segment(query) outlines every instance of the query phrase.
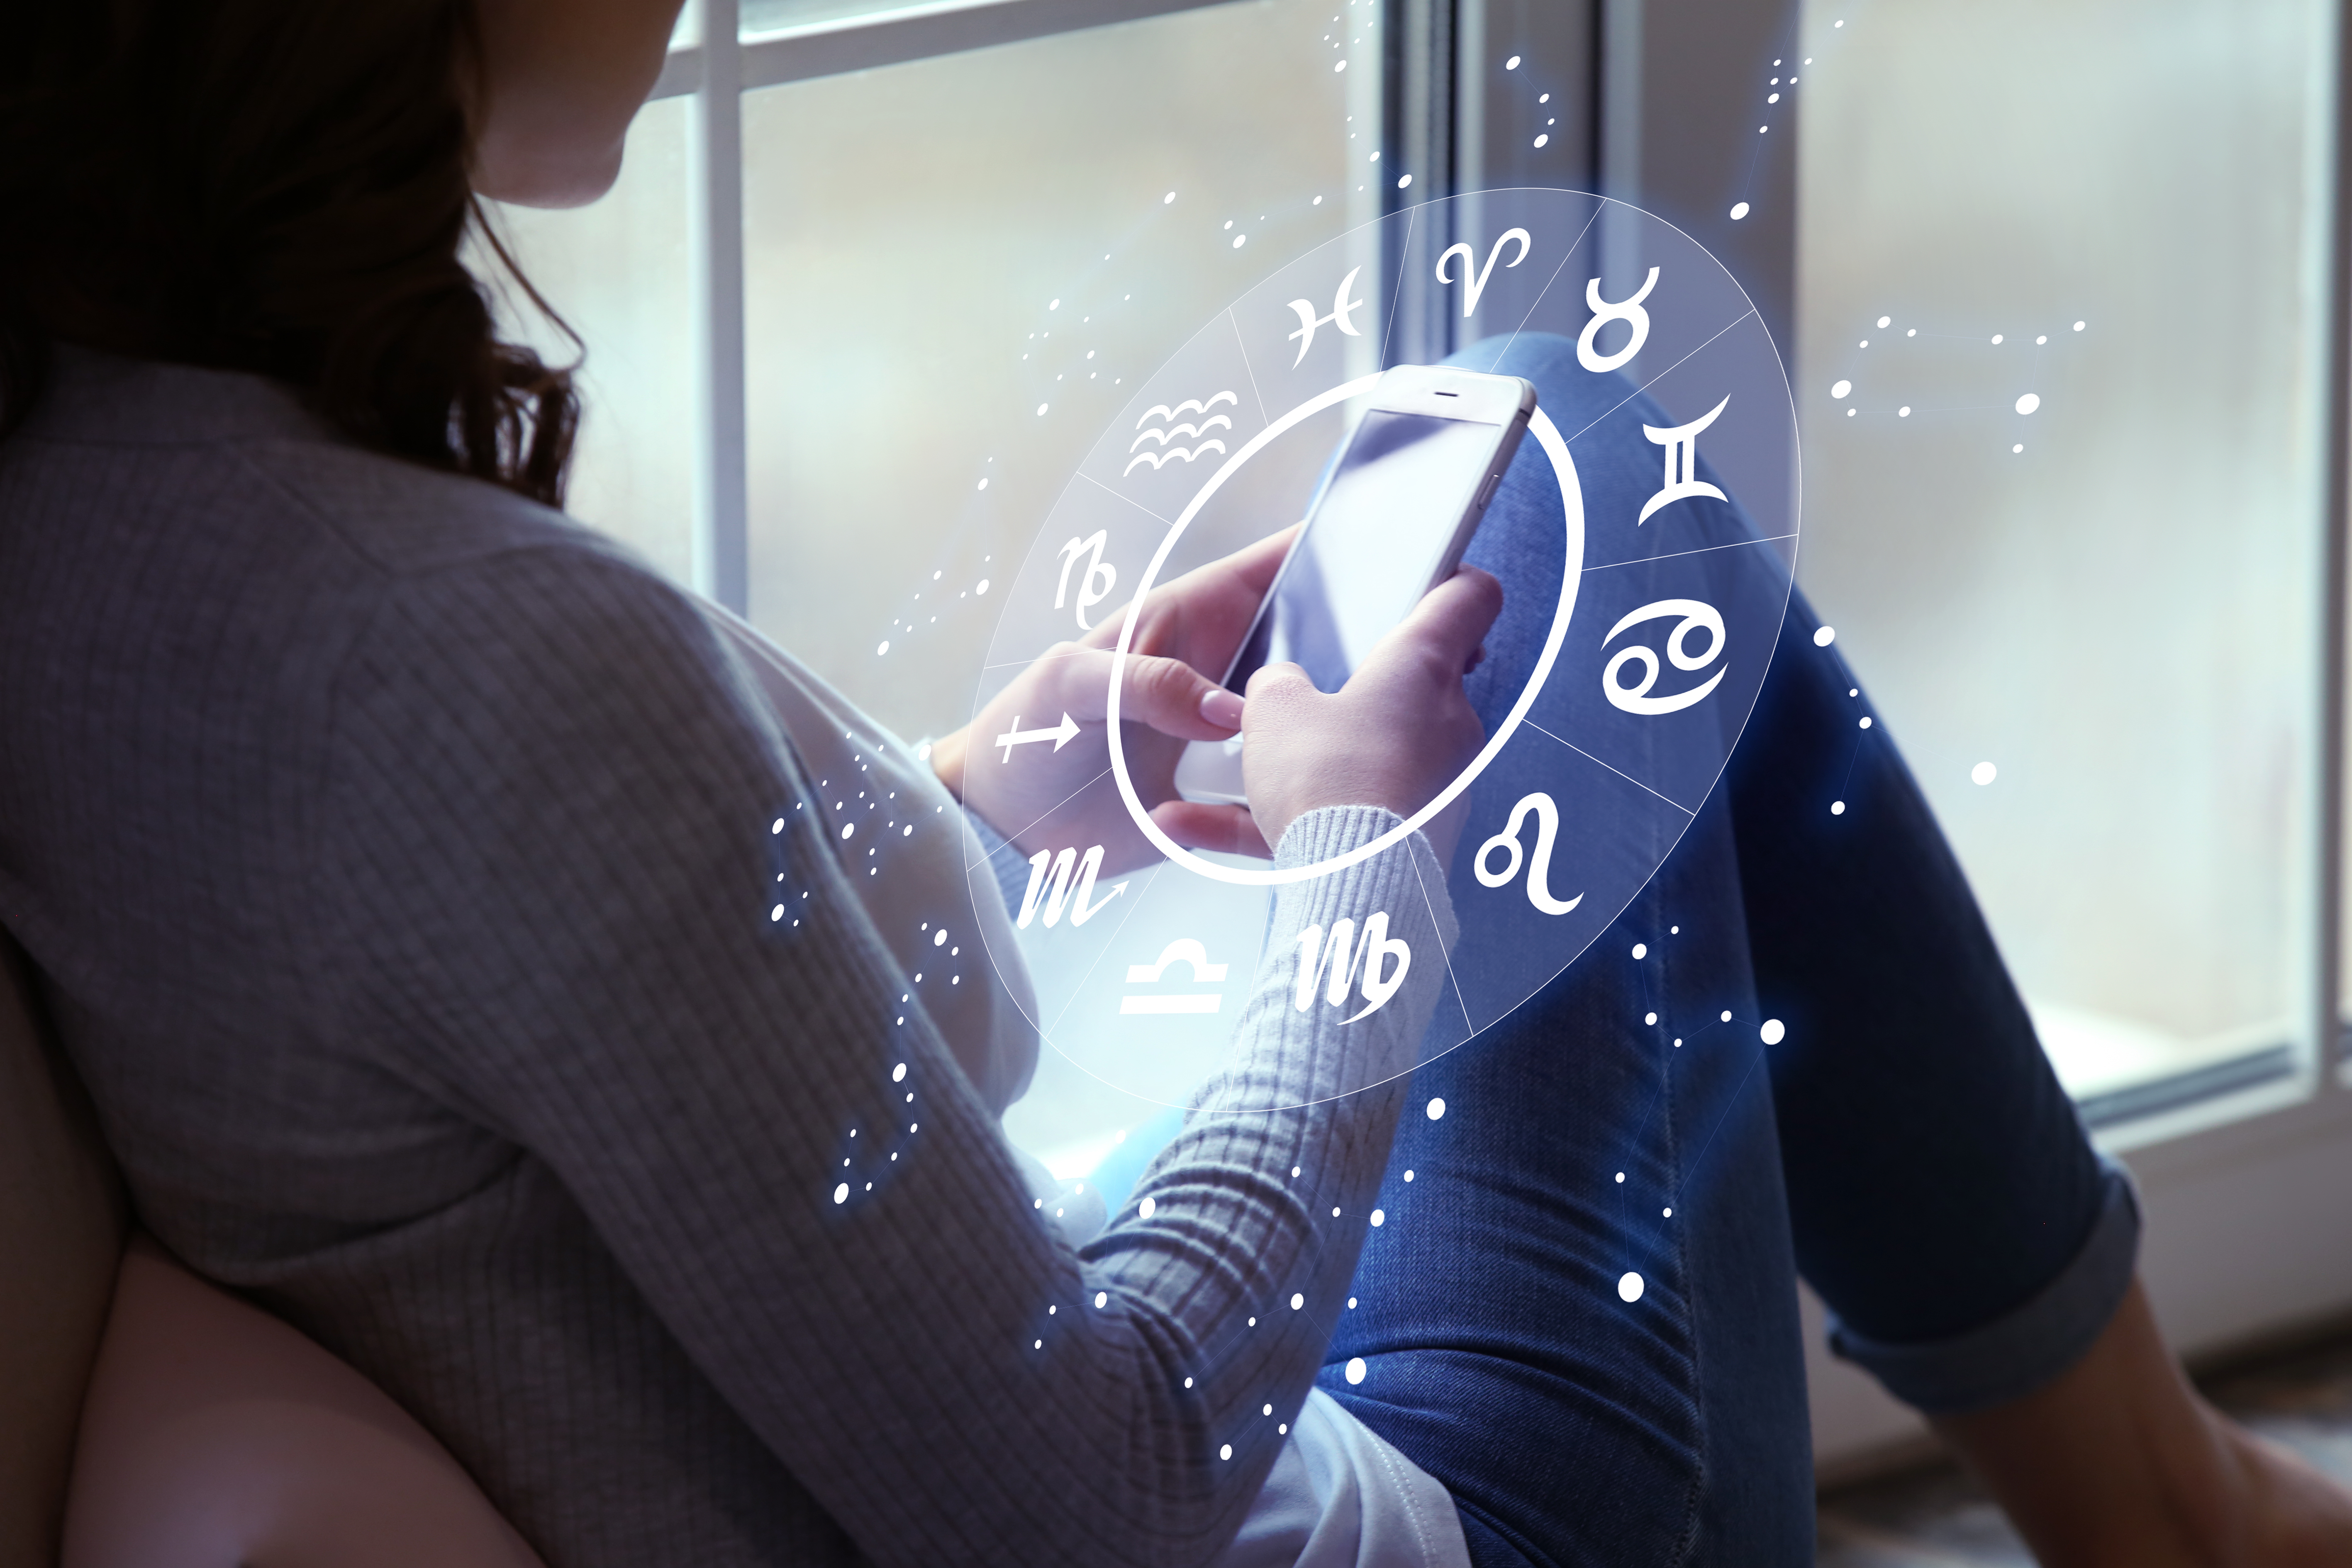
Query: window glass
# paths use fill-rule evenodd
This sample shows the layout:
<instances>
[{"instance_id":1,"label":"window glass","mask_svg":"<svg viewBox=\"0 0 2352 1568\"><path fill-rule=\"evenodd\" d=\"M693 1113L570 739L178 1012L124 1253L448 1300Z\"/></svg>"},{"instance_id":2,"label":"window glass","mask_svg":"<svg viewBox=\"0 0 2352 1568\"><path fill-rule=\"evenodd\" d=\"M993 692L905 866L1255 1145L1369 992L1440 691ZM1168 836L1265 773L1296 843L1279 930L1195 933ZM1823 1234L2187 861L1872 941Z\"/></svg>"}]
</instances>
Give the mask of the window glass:
<instances>
[{"instance_id":1,"label":"window glass","mask_svg":"<svg viewBox=\"0 0 2352 1568\"><path fill-rule=\"evenodd\" d=\"M748 40L790 28L907 9L903 4L878 3L875 0L742 0L740 10L740 35Z\"/></svg>"},{"instance_id":2,"label":"window glass","mask_svg":"<svg viewBox=\"0 0 2352 1568\"><path fill-rule=\"evenodd\" d=\"M2062 1075L2096 1123L2166 1076L2249 1059L2284 1070L2311 1016L2322 512L2327 16L2307 0L2248 8L2219 0L2158 0L2124 11L2094 0L1981 0L1967 6L1811 7L1782 89L1801 94L1800 404L1804 418L1806 543L1800 573L1950 835Z\"/></svg>"},{"instance_id":3,"label":"window glass","mask_svg":"<svg viewBox=\"0 0 2352 1568\"><path fill-rule=\"evenodd\" d=\"M693 355L685 140L691 99L657 99L642 110L629 133L622 174L613 192L587 207L555 212L492 204L492 214L525 276L581 340L585 357L578 383L584 405L566 507L573 516L626 543L678 582L688 581L691 563ZM568 362L578 351L509 286L499 300L503 329L529 341L553 363ZM477 250L477 276L497 277Z\"/></svg>"},{"instance_id":4,"label":"window glass","mask_svg":"<svg viewBox=\"0 0 2352 1568\"><path fill-rule=\"evenodd\" d=\"M1205 9L748 93L744 100L751 606L753 621L901 734L944 733L968 717L996 606L979 585L1001 580L1133 384L1266 271L1377 211L1379 44L1371 0L1275 0Z\"/></svg>"}]
</instances>

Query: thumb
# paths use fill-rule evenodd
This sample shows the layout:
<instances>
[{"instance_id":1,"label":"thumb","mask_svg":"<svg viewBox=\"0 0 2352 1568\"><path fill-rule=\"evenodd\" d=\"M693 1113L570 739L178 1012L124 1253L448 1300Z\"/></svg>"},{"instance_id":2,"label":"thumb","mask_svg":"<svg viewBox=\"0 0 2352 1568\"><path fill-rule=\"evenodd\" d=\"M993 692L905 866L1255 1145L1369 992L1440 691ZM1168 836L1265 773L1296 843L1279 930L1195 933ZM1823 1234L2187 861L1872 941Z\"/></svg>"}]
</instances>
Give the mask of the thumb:
<instances>
[{"instance_id":1,"label":"thumb","mask_svg":"<svg viewBox=\"0 0 2352 1568\"><path fill-rule=\"evenodd\" d=\"M1191 801L1180 798L1163 802L1151 810L1151 818L1169 836L1184 848L1271 858L1271 854L1248 807Z\"/></svg>"},{"instance_id":2,"label":"thumb","mask_svg":"<svg viewBox=\"0 0 2352 1568\"><path fill-rule=\"evenodd\" d=\"M1475 660L1503 606L1503 590L1497 579L1482 570L1465 566L1425 595L1405 619L1382 638L1364 661L1364 669L1426 659L1433 669L1457 679Z\"/></svg>"}]
</instances>

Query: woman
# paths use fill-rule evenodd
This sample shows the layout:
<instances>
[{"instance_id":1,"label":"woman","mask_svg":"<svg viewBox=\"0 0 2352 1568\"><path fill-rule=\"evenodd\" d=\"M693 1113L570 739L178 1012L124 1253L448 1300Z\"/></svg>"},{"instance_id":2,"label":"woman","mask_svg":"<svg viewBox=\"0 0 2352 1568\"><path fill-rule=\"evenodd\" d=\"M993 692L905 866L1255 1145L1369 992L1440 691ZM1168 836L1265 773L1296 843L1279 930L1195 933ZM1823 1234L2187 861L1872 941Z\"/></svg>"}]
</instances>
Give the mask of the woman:
<instances>
[{"instance_id":1,"label":"woman","mask_svg":"<svg viewBox=\"0 0 2352 1568\"><path fill-rule=\"evenodd\" d=\"M1138 1190L1154 1200L1076 1251L1046 1224L996 1128L1027 1067L1001 1002L935 967L930 921L880 890L960 870L958 740L931 779L819 683L557 515L574 410L565 378L499 343L457 255L473 197L578 203L609 185L677 0L386 0L354 7L129 0L13 17L0 93L0 920L29 950L149 1228L199 1271L250 1292L359 1366L426 1422L551 1562L1801 1562L1811 1531L1791 1256L1843 1315L1847 1347L1945 1420L2051 1562L2320 1562L2352 1535L2340 1498L2205 1412L2168 1364L2129 1278L2135 1211L2089 1154L1915 791L1889 757L1853 787L1855 835L1830 843L1785 808L1842 677L1785 646L1748 757L1622 929L1691 911L1690 987L1758 994L1799 1024L1765 1091L1723 1053L1675 1061L1628 1036L1622 977L1582 965L1508 1027L1414 1077L1454 1113L1398 1120L1406 1088L1318 1093L1410 1051L1434 1003L1429 981L1344 1035L1259 976L1236 1057ZM1208 681L1279 558L1276 541L1171 585L1147 605L1125 706L1167 741L1249 734L1249 810L1156 802L1181 838L1316 860L1384 831L1458 768L1526 641L1496 582L1528 580L1540 484L1514 475L1469 570L1437 590L1337 696L1271 670L1238 706ZM1589 1193L1598 1160L1621 1154L1635 1183L1715 1185L1663 1248L1641 1316L1591 1286L1627 1223ZM1284 892L1272 939L1442 883L1461 821L1441 816L1412 852ZM1100 650L1029 671L1019 695L1085 691ZM867 876L854 830L883 820L907 876ZM1920 1026L1899 1060L1873 1048L1894 988ZM1451 939L1442 893L1397 928L1416 946ZM1573 401L1536 342L1517 362L1556 409ZM1103 746L1099 722L1048 767L1082 779ZM1364 1212L1433 1208L1368 1248ZM979 800L976 831L1024 830L1014 802Z\"/></svg>"}]
</instances>

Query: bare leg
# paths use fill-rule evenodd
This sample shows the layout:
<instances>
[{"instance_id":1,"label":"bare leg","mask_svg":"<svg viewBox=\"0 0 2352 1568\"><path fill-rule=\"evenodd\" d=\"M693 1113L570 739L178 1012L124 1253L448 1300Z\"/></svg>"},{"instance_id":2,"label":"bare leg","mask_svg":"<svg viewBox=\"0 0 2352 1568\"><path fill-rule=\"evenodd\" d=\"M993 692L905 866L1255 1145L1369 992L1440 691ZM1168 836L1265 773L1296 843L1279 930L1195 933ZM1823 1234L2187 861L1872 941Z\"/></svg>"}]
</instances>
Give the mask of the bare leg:
<instances>
[{"instance_id":1,"label":"bare leg","mask_svg":"<svg viewBox=\"0 0 2352 1568\"><path fill-rule=\"evenodd\" d=\"M2084 1358L2049 1385L2009 1404L1932 1423L1993 1493L2045 1568L2309 1568L2352 1563L2352 1497L2284 1449L2260 1439L2213 1410L2190 1385L2164 1344L2140 1285L2136 1281L2120 1309Z\"/></svg>"}]
</instances>

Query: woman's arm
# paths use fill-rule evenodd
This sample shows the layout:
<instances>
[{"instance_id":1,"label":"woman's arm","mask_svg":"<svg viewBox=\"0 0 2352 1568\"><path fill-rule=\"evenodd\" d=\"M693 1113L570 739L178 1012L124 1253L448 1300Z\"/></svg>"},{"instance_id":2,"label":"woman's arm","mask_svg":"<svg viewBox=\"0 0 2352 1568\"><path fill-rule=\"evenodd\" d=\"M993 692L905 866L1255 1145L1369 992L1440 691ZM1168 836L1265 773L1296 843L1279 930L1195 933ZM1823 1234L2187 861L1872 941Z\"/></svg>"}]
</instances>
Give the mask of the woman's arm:
<instances>
[{"instance_id":1,"label":"woman's arm","mask_svg":"<svg viewBox=\"0 0 2352 1568\"><path fill-rule=\"evenodd\" d=\"M1311 1378L1354 1260L1402 1089L1339 1092L1406 1067L1430 1012L1452 918L1426 846L1286 890L1231 1071L1208 1085L1192 1125L1145 1181L1154 1218L1129 1217L1076 1257L1035 1212L999 1137L849 887L828 834L803 827L818 800L698 612L646 574L586 548L520 550L394 583L343 674L318 883L318 967L344 1033L547 1164L704 1375L876 1561L1201 1562L1237 1527ZM1291 1005L1289 934L1382 908L1422 961L1394 1004L1349 1027L1336 1009ZM1394 821L1369 807L1304 811L1282 852L1319 858ZM770 915L778 904L809 907L799 926Z\"/></svg>"}]
</instances>

